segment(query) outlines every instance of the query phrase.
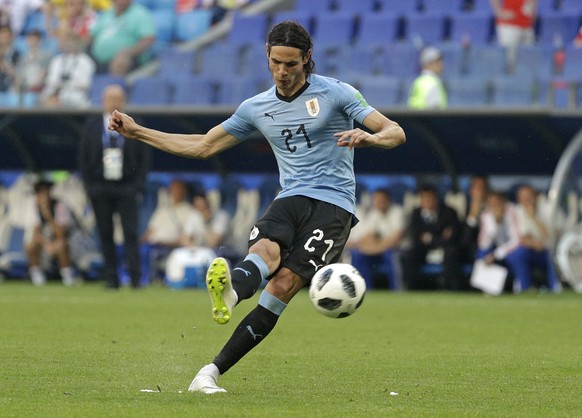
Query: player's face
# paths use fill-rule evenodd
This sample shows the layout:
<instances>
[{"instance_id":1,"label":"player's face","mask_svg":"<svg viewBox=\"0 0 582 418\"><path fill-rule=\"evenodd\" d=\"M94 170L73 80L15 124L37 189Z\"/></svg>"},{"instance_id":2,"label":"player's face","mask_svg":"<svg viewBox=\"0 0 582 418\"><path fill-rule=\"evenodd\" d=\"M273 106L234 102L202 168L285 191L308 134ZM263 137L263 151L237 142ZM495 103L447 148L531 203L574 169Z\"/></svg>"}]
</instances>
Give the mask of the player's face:
<instances>
[{"instance_id":1,"label":"player's face","mask_svg":"<svg viewBox=\"0 0 582 418\"><path fill-rule=\"evenodd\" d=\"M285 46L271 46L267 51L269 61L269 69L279 93L286 97L292 96L305 84L306 78L304 71L304 66L310 57L307 54L304 58L302 51L297 48Z\"/></svg>"}]
</instances>

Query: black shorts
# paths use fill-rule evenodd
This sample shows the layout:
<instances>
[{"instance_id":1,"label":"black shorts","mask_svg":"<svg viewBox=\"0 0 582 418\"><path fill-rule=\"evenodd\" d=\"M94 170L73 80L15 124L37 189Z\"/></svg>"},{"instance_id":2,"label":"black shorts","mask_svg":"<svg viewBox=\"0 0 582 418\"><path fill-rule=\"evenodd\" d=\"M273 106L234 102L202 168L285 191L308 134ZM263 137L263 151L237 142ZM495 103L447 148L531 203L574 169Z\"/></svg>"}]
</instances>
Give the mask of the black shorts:
<instances>
[{"instance_id":1,"label":"black shorts","mask_svg":"<svg viewBox=\"0 0 582 418\"><path fill-rule=\"evenodd\" d=\"M268 208L262 218L258 220L251 232L249 243L249 247L262 238L267 238L278 243L281 248L281 267L286 267L301 277L304 285L308 284L315 273L321 267L339 260L352 227L356 221L355 217L347 211L335 205L303 196L293 196L284 198L275 199Z\"/></svg>"}]
</instances>

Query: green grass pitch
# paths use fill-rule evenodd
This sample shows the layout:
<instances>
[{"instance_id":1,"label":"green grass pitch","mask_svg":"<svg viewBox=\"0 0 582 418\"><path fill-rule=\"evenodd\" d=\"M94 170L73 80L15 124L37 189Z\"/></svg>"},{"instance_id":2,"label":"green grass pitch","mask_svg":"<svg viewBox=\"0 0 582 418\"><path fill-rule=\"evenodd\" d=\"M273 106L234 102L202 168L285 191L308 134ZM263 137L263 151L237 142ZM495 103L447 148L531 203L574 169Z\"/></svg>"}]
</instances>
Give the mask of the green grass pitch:
<instances>
[{"instance_id":1,"label":"green grass pitch","mask_svg":"<svg viewBox=\"0 0 582 418\"><path fill-rule=\"evenodd\" d=\"M0 417L423 417L582 417L582 295L566 292L560 295L534 294L485 297L479 294L369 292L359 312L347 319L329 319L313 310L305 290L290 304L273 333L221 379L220 383L229 393L207 396L186 391L196 371L213 358L244 314L256 304L257 296L236 308L233 322L223 327L211 322L208 295L200 290L173 291L157 285L141 290L106 291L96 283L66 289L56 282L39 289L17 280L0 283Z\"/></svg>"}]
</instances>

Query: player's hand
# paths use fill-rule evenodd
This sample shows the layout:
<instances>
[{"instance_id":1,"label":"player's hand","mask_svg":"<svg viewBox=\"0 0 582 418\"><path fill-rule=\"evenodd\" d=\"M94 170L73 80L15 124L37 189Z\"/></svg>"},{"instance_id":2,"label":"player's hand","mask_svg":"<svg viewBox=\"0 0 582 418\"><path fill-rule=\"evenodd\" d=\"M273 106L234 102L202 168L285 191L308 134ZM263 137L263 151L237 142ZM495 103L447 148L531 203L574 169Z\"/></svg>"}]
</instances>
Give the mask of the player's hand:
<instances>
[{"instance_id":1,"label":"player's hand","mask_svg":"<svg viewBox=\"0 0 582 418\"><path fill-rule=\"evenodd\" d=\"M135 130L137 129L138 125L130 116L124 113L114 110L109 120L108 129L116 131L126 138L135 138Z\"/></svg>"},{"instance_id":2,"label":"player's hand","mask_svg":"<svg viewBox=\"0 0 582 418\"><path fill-rule=\"evenodd\" d=\"M369 139L373 136L371 134L359 128L350 130L339 132L333 135L338 138L337 140L337 146L342 147L349 147L349 149L370 146L373 142Z\"/></svg>"}]
</instances>

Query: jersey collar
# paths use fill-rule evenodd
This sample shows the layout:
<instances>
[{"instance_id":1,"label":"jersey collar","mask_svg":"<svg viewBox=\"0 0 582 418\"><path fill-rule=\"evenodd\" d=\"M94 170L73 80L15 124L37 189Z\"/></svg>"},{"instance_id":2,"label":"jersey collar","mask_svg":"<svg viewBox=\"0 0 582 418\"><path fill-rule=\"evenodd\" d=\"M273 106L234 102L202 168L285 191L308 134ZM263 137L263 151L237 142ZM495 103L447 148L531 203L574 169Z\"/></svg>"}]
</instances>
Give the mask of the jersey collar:
<instances>
[{"instance_id":1,"label":"jersey collar","mask_svg":"<svg viewBox=\"0 0 582 418\"><path fill-rule=\"evenodd\" d=\"M275 88L276 96L279 99L286 102L291 102L301 95L309 86L310 84L307 80L304 85L293 95L288 97L283 96L279 94L277 88Z\"/></svg>"}]
</instances>

